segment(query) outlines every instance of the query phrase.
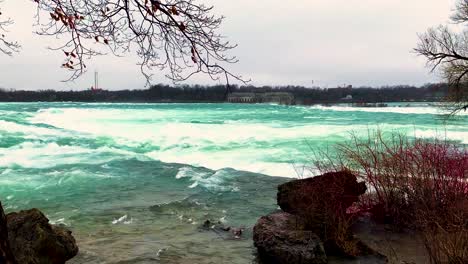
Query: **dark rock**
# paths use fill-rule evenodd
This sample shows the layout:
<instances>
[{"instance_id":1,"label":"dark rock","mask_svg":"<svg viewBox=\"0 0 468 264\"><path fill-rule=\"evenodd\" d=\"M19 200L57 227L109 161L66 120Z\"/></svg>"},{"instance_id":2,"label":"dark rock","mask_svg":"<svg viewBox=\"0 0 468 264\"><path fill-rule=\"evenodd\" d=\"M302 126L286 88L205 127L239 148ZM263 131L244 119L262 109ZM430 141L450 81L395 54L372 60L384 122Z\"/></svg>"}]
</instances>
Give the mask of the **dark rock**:
<instances>
[{"instance_id":1,"label":"dark rock","mask_svg":"<svg viewBox=\"0 0 468 264\"><path fill-rule=\"evenodd\" d=\"M376 255L374 251L361 241L355 238L352 232L351 227L354 220L353 214L348 214L347 209L360 199L358 197L366 192L366 186L364 182L359 183L355 175L347 171L342 171L323 174L323 175L311 178L289 182L279 186L277 198L278 204L284 211L295 215L302 219L305 225L305 229L314 232L322 240L326 253L329 255L349 257Z\"/></svg>"},{"instance_id":2,"label":"dark rock","mask_svg":"<svg viewBox=\"0 0 468 264\"><path fill-rule=\"evenodd\" d=\"M0 263L3 264L13 264L17 263L12 253L9 245L8 236L8 232L6 220L6 217L4 213L2 206L0 202Z\"/></svg>"},{"instance_id":3,"label":"dark rock","mask_svg":"<svg viewBox=\"0 0 468 264\"><path fill-rule=\"evenodd\" d=\"M245 230L245 228L241 227L236 228L236 227L227 226L222 223L219 221L212 221L208 219L209 220L205 220L202 226L200 226L200 230L207 231L212 231L214 232L224 239L241 239L242 236ZM229 236L225 236L228 235L229 233Z\"/></svg>"},{"instance_id":4,"label":"dark rock","mask_svg":"<svg viewBox=\"0 0 468 264\"><path fill-rule=\"evenodd\" d=\"M305 231L303 222L295 216L284 212L267 215L259 219L253 230L253 234L254 243L258 250L260 260L262 263L275 264L318 264L327 263L327 257L325 253L324 248L318 236L311 231Z\"/></svg>"},{"instance_id":5,"label":"dark rock","mask_svg":"<svg viewBox=\"0 0 468 264\"><path fill-rule=\"evenodd\" d=\"M316 210L332 210L339 214L345 214L348 207L350 207L353 203L358 201L359 196L365 193L366 187L364 182L358 182L356 176L351 173L346 171L342 171L323 174L323 175L305 179L292 181L281 185L278 188L277 201L282 210L289 213L299 215L310 214L319 215L324 213Z\"/></svg>"},{"instance_id":6,"label":"dark rock","mask_svg":"<svg viewBox=\"0 0 468 264\"><path fill-rule=\"evenodd\" d=\"M78 252L78 248L75 240L68 229L62 227L49 225L49 220L37 209L30 209L32 210L23 211L16 213L11 213L7 215L8 236L11 249L16 259L19 264L62 264L75 256Z\"/></svg>"},{"instance_id":7,"label":"dark rock","mask_svg":"<svg viewBox=\"0 0 468 264\"><path fill-rule=\"evenodd\" d=\"M367 245L353 234L352 227L358 213L346 210L359 200L359 196L365 193L366 187L364 182L358 182L356 176L349 172L343 171L341 172L327 173L317 177L289 182L279 186L277 198L278 204L284 212L272 214L261 218L254 228L254 243L258 250L260 261L269 264L278 264L327 263L327 255L334 256L335 260L349 261L355 263L387 263L387 258Z\"/></svg>"}]
</instances>

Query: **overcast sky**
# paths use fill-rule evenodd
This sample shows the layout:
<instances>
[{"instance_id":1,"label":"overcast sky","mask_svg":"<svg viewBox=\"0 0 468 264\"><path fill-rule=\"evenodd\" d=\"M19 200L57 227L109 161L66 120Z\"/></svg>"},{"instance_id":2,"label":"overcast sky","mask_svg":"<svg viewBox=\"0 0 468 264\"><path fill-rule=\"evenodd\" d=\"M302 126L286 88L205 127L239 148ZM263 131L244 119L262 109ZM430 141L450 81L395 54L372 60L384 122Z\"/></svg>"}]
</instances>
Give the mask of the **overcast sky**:
<instances>
[{"instance_id":1,"label":"overcast sky","mask_svg":"<svg viewBox=\"0 0 468 264\"><path fill-rule=\"evenodd\" d=\"M300 85L311 86L314 79L314 85L325 87L347 84L356 86L367 85L376 86L396 84L409 84L418 85L439 80L436 76L429 74L422 58L418 58L412 51L417 42L417 33L425 31L428 27L447 22L455 0L297 0L293 1L275 0L198 0L215 6L215 12L227 16L221 32L240 46L233 52L241 60L238 64L230 66L231 71L252 79L253 85ZM33 35L33 23L34 5L31 0L6 0L1 7L3 12L16 20L16 24L10 27L10 36L19 41L22 46L21 53L11 58L0 54L0 87L20 89L53 89L64 90L88 89L92 84L94 68L99 71L101 86L106 89L135 89L144 87L145 81L136 64L139 60L135 57L117 58L110 56L98 58L88 63L90 71L75 82L63 83L69 73L59 68L63 58L62 54L46 50L52 40ZM202 75L191 79L186 83L216 84ZM170 83L161 73L156 71L153 83Z\"/></svg>"}]
</instances>

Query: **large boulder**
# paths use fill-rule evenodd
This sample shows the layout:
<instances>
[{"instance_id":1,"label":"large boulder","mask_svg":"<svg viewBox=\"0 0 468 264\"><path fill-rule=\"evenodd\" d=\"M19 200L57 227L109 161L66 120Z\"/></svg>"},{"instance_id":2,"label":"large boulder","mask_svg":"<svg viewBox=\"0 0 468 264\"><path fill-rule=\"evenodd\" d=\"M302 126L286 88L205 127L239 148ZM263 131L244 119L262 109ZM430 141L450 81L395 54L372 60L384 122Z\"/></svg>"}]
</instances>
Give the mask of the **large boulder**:
<instances>
[{"instance_id":1,"label":"large boulder","mask_svg":"<svg viewBox=\"0 0 468 264\"><path fill-rule=\"evenodd\" d=\"M327 257L323 246L318 236L311 231L304 230L304 223L297 217L288 213L280 212L268 215L260 218L255 226L253 230L254 245L257 247L260 261L261 263L276 264L320 264L327 263Z\"/></svg>"},{"instance_id":2,"label":"large boulder","mask_svg":"<svg viewBox=\"0 0 468 264\"><path fill-rule=\"evenodd\" d=\"M8 232L6 220L6 217L4 213L2 206L0 202L0 263L3 264L15 264L16 262L9 245L8 236Z\"/></svg>"},{"instance_id":3,"label":"large boulder","mask_svg":"<svg viewBox=\"0 0 468 264\"><path fill-rule=\"evenodd\" d=\"M354 203L358 201L360 195L364 194L366 190L366 186L364 182L358 182L356 176L347 171L333 172L324 174L320 176L288 182L279 186L277 196L277 201L282 210L289 213L306 217L319 217L331 213L338 215L342 215L346 214L346 210Z\"/></svg>"},{"instance_id":4,"label":"large boulder","mask_svg":"<svg viewBox=\"0 0 468 264\"><path fill-rule=\"evenodd\" d=\"M327 254L354 257L365 255L370 253L367 247L358 240L355 239L351 231L351 227L353 220L353 215L347 213L347 209L354 203L358 201L360 195L364 194L366 190L366 186L364 182L358 182L356 176L347 171L336 172L328 173L311 178L293 181L283 184L278 187L277 201L282 210L297 216L301 218L305 224L305 228L317 234L323 243Z\"/></svg>"},{"instance_id":5,"label":"large boulder","mask_svg":"<svg viewBox=\"0 0 468 264\"><path fill-rule=\"evenodd\" d=\"M11 250L19 264L62 264L75 256L78 252L78 248L75 240L68 229L62 227L50 225L48 219L37 209L30 209L32 210L23 211L16 213L11 213L6 216L7 220L8 238Z\"/></svg>"}]
</instances>

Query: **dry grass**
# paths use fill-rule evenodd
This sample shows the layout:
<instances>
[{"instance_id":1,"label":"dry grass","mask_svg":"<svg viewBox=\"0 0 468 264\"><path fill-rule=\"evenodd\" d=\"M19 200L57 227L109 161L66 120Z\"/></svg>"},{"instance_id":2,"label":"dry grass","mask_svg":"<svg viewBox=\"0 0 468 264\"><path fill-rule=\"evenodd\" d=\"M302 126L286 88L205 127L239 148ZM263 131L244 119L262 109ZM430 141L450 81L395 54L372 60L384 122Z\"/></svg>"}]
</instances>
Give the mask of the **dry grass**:
<instances>
[{"instance_id":1,"label":"dry grass","mask_svg":"<svg viewBox=\"0 0 468 264\"><path fill-rule=\"evenodd\" d=\"M432 263L437 264L447 263L454 264L464 264L468 263L468 230L464 227L457 226L455 230L448 230L442 227L438 227L434 229L427 229L422 232L424 243Z\"/></svg>"}]
</instances>

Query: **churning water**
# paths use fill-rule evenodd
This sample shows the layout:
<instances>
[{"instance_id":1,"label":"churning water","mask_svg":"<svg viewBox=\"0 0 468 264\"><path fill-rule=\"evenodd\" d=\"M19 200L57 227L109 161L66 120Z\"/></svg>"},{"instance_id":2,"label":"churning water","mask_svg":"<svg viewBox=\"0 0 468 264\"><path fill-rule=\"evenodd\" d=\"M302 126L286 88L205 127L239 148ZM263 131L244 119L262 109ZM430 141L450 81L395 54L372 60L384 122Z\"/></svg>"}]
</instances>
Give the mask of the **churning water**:
<instances>
[{"instance_id":1,"label":"churning water","mask_svg":"<svg viewBox=\"0 0 468 264\"><path fill-rule=\"evenodd\" d=\"M249 263L254 258L251 237L251 228L258 217L276 209L276 186L289 178L307 174L301 168L309 163L312 149L324 147L346 140L351 131L365 136L372 129L398 131L413 136L428 138L436 136L468 145L468 115L462 114L449 120L444 119L437 108L415 104L410 107L391 106L384 108L314 107L266 105L207 104L95 104L73 103L0 103L0 197L7 211L11 211L36 207L45 212L52 222L66 225L72 229L80 247L80 255L71 263ZM242 239L235 239L228 233L205 230L200 227L207 218L230 226L245 227L247 231Z\"/></svg>"}]
</instances>

